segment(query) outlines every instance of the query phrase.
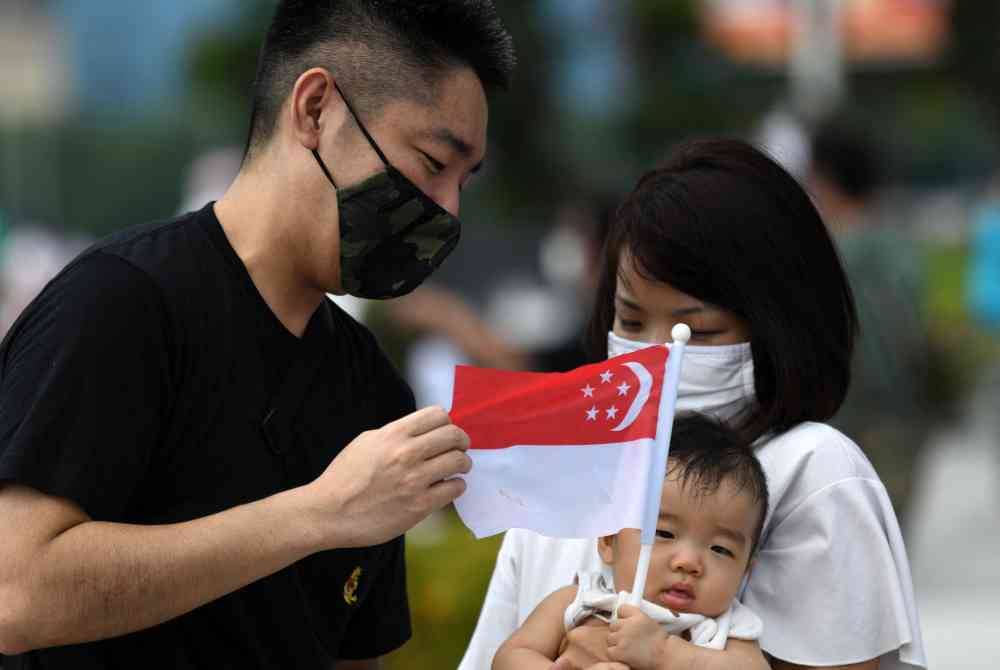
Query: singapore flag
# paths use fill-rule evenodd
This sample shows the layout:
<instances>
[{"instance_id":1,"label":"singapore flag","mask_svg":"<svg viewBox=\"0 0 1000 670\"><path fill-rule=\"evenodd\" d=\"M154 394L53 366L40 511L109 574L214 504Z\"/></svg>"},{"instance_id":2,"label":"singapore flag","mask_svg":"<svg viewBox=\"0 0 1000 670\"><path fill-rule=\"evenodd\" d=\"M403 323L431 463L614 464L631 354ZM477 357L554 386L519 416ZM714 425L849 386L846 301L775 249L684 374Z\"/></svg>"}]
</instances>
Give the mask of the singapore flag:
<instances>
[{"instance_id":1,"label":"singapore flag","mask_svg":"<svg viewBox=\"0 0 1000 670\"><path fill-rule=\"evenodd\" d=\"M534 373L502 371L462 366L456 370L451 418L470 435L473 469L465 477L468 489L455 503L463 522L480 538L512 528L525 528L553 537L595 537L614 533L623 528L642 528L651 468L659 467L666 454L657 454L657 424L665 422L668 439L677 384L666 384L667 402L661 404L669 349L665 346L654 346L565 373ZM660 493L655 493L657 511ZM660 483L665 472L655 478Z\"/></svg>"}]
</instances>

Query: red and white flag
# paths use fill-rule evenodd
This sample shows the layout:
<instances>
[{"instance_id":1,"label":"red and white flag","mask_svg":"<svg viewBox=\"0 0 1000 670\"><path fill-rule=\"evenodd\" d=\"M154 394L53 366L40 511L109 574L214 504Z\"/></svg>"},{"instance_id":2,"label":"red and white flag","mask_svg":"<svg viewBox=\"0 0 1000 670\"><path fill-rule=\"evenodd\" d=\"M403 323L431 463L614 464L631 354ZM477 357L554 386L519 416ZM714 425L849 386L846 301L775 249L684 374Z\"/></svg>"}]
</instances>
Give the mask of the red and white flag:
<instances>
[{"instance_id":1,"label":"red and white flag","mask_svg":"<svg viewBox=\"0 0 1000 670\"><path fill-rule=\"evenodd\" d=\"M471 436L472 471L464 476L468 489L455 503L463 522L480 538L514 528L524 528L555 537L595 537L614 533L623 528L643 528L651 470L661 461L656 452L658 423L666 423L664 439L668 439L676 392L676 380L665 387L669 398L662 398L668 347L655 346L565 373L512 372L461 366L456 369L451 419Z\"/></svg>"}]
</instances>

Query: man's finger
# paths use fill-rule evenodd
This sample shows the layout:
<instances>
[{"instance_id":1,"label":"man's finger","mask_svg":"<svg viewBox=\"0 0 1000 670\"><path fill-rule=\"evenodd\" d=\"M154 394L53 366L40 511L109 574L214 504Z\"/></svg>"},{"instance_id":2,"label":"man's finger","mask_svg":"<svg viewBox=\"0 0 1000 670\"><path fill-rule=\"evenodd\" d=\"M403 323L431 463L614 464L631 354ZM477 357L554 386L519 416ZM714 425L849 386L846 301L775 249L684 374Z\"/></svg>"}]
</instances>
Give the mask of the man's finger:
<instances>
[{"instance_id":1,"label":"man's finger","mask_svg":"<svg viewBox=\"0 0 1000 670\"><path fill-rule=\"evenodd\" d=\"M450 417L445 410L437 406L432 406L418 410L387 425L389 427L401 430L407 436L418 436L451 423Z\"/></svg>"},{"instance_id":2,"label":"man's finger","mask_svg":"<svg viewBox=\"0 0 1000 670\"><path fill-rule=\"evenodd\" d=\"M435 428L423 434L413 438L414 457L419 460L431 460L440 455L454 450L465 451L470 447L470 439L465 431L452 424L447 424Z\"/></svg>"},{"instance_id":3,"label":"man's finger","mask_svg":"<svg viewBox=\"0 0 1000 670\"><path fill-rule=\"evenodd\" d=\"M466 491L466 484L464 480L457 478L438 482L434 484L429 488L429 493L433 510L441 509L452 502Z\"/></svg>"},{"instance_id":4,"label":"man's finger","mask_svg":"<svg viewBox=\"0 0 1000 670\"><path fill-rule=\"evenodd\" d=\"M473 463L470 458L465 452L452 450L421 464L414 469L419 481L428 486L440 481L449 479L470 472Z\"/></svg>"}]
</instances>

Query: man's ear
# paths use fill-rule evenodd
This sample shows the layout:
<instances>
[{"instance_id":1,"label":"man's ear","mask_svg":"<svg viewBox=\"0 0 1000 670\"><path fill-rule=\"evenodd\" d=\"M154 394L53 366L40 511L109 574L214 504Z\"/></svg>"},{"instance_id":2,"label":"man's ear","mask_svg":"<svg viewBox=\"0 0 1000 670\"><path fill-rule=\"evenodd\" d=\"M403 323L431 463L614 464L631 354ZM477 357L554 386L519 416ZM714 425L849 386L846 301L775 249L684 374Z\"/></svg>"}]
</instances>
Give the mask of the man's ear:
<instances>
[{"instance_id":1,"label":"man's ear","mask_svg":"<svg viewBox=\"0 0 1000 670\"><path fill-rule=\"evenodd\" d=\"M301 75L295 84L286 104L286 111L284 117L290 127L291 132L301 145L310 150L318 148L321 132L324 125L342 123L346 114L346 108L335 86L333 76L324 68L312 68Z\"/></svg>"},{"instance_id":2,"label":"man's ear","mask_svg":"<svg viewBox=\"0 0 1000 670\"><path fill-rule=\"evenodd\" d=\"M608 565L614 565L615 545L616 537L614 534L597 538L597 544L598 552L603 562Z\"/></svg>"}]
</instances>

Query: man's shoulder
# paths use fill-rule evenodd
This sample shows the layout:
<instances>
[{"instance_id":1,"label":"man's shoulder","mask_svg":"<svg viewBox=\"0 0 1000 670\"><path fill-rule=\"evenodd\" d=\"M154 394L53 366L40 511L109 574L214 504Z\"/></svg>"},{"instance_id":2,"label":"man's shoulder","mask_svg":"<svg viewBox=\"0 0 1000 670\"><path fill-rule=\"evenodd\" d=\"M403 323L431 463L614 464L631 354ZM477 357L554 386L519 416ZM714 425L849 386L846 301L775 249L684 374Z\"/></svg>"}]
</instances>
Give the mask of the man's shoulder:
<instances>
[{"instance_id":1,"label":"man's shoulder","mask_svg":"<svg viewBox=\"0 0 1000 670\"><path fill-rule=\"evenodd\" d=\"M173 283L180 279L196 275L199 268L204 265L207 255L212 249L211 241L199 221L205 215L206 209L171 218L129 226L100 240L83 254L101 253L122 259L159 282Z\"/></svg>"}]
</instances>

